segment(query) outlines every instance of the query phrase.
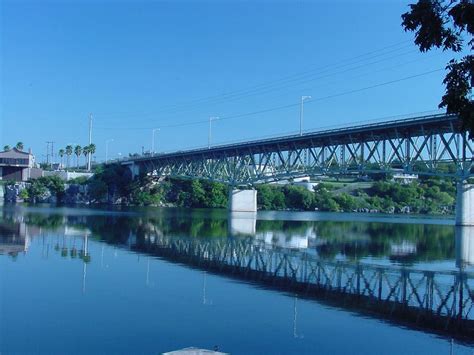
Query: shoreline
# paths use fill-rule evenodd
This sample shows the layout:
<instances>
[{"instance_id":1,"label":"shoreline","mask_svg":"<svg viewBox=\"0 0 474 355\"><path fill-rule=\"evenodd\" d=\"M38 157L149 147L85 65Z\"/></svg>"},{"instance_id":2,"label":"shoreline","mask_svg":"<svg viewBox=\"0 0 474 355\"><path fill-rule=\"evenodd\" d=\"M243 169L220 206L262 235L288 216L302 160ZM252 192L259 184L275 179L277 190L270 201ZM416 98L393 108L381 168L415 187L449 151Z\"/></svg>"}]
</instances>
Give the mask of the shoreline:
<instances>
[{"instance_id":1,"label":"shoreline","mask_svg":"<svg viewBox=\"0 0 474 355\"><path fill-rule=\"evenodd\" d=\"M265 221L272 220L301 221L342 221L386 223L411 224L454 225L455 222L454 215L405 214L397 213L390 214L384 213L345 212L310 211L298 210L259 210L256 212L229 212L228 210L220 208L187 208L175 206L140 206L125 204L67 204L12 202L6 202L0 201L0 206L4 209L15 209L28 210L43 213L48 213L54 210L62 210L63 213L67 210L82 211L94 211L94 214L101 214L99 215L111 214L136 215L145 214L154 210L163 213L164 211L187 212L191 212L206 215L212 213L214 217L221 215L222 218L243 219L253 219ZM70 213L73 215L91 214L89 213Z\"/></svg>"}]
</instances>

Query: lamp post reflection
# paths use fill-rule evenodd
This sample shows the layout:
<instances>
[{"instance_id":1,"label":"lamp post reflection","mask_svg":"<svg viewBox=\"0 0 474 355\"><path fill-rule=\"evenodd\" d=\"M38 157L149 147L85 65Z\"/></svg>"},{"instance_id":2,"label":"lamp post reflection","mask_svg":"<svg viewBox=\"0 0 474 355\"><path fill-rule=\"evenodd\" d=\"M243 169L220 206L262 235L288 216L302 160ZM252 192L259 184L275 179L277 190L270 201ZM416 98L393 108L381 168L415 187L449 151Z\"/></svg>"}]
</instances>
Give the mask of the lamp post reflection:
<instances>
[{"instance_id":1,"label":"lamp post reflection","mask_svg":"<svg viewBox=\"0 0 474 355\"><path fill-rule=\"evenodd\" d=\"M147 263L146 280L146 286L149 287L150 285L149 279L150 267L150 258L147 259Z\"/></svg>"},{"instance_id":2,"label":"lamp post reflection","mask_svg":"<svg viewBox=\"0 0 474 355\"><path fill-rule=\"evenodd\" d=\"M84 234L83 250L81 254L83 262L83 276L82 289L82 293L85 294L86 290L86 283L87 269L87 265L90 260L90 256L88 250L88 233Z\"/></svg>"},{"instance_id":3,"label":"lamp post reflection","mask_svg":"<svg viewBox=\"0 0 474 355\"><path fill-rule=\"evenodd\" d=\"M296 339L300 339L304 338L304 335L302 334L298 334L297 329L297 302L298 298L296 294L295 293L294 300L294 307L293 311L294 315L293 320L293 337Z\"/></svg>"},{"instance_id":4,"label":"lamp post reflection","mask_svg":"<svg viewBox=\"0 0 474 355\"><path fill-rule=\"evenodd\" d=\"M207 272L204 272L203 275L203 295L202 304L205 305L211 305L213 304L212 300L208 299L207 296L206 290L207 284Z\"/></svg>"}]
</instances>

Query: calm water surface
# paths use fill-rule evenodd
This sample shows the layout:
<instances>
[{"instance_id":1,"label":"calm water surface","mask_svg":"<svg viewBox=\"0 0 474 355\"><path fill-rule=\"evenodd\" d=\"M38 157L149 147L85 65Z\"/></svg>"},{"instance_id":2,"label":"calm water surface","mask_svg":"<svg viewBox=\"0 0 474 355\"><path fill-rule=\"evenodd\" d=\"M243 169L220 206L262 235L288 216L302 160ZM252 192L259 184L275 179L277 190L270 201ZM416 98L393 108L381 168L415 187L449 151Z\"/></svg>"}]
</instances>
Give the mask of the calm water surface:
<instances>
[{"instance_id":1,"label":"calm water surface","mask_svg":"<svg viewBox=\"0 0 474 355\"><path fill-rule=\"evenodd\" d=\"M220 350L234 354L349 354L353 353L400 354L473 354L474 350L469 343L450 339L384 318L316 298L307 298L253 281L247 282L226 268L207 270L203 265L216 257L216 250L232 250L228 258L238 258L246 253L272 253L289 255L293 258L312 258L326 262L358 263L391 269L430 270L437 272L474 272L474 237L457 231L450 220L396 218L388 216L384 218L309 213L260 213L256 220L247 215L230 218L224 210L141 209L122 211L44 207L4 206L0 211L0 354L42 353L47 354L155 354L191 346ZM203 262L183 252L191 249L199 254Z\"/></svg>"}]
</instances>

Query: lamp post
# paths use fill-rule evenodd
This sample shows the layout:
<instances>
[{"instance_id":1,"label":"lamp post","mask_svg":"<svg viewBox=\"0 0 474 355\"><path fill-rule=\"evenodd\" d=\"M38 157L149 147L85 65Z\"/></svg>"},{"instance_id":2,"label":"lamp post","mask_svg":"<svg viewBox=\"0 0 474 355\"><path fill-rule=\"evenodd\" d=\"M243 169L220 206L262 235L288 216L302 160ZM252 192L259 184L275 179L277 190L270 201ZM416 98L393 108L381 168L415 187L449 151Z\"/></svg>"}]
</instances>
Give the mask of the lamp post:
<instances>
[{"instance_id":1,"label":"lamp post","mask_svg":"<svg viewBox=\"0 0 474 355\"><path fill-rule=\"evenodd\" d=\"M214 116L210 116L212 117L209 117L209 123L208 140L208 149L212 148L211 147L212 129L212 121L215 120L219 119L219 117Z\"/></svg>"},{"instance_id":2,"label":"lamp post","mask_svg":"<svg viewBox=\"0 0 474 355\"><path fill-rule=\"evenodd\" d=\"M310 97L312 96L301 96L300 114L300 136L302 136L303 124L303 118L304 110L303 112L304 106L304 101L312 98Z\"/></svg>"},{"instance_id":3,"label":"lamp post","mask_svg":"<svg viewBox=\"0 0 474 355\"><path fill-rule=\"evenodd\" d=\"M160 131L160 128L156 128L152 130L152 147L151 152L153 156L155 153L155 132Z\"/></svg>"},{"instance_id":4,"label":"lamp post","mask_svg":"<svg viewBox=\"0 0 474 355\"><path fill-rule=\"evenodd\" d=\"M110 139L106 140L106 149L105 160L106 165L108 161L108 146L109 142L111 142L115 140L113 139Z\"/></svg>"}]
</instances>

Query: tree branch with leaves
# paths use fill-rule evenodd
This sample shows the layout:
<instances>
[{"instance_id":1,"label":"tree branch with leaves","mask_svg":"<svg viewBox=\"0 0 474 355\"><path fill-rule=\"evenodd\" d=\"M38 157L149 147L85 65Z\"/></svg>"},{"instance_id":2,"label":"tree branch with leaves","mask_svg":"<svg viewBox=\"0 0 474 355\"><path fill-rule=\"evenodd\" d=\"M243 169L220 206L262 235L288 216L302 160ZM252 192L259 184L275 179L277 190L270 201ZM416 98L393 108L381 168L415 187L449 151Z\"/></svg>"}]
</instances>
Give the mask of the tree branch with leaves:
<instances>
[{"instance_id":1,"label":"tree branch with leaves","mask_svg":"<svg viewBox=\"0 0 474 355\"><path fill-rule=\"evenodd\" d=\"M463 52L466 41L471 53L474 47L474 3L470 0L418 0L417 3L409 5L410 10L402 15L402 25L405 31L415 32L414 43L418 46L421 52L426 52L434 48L442 48L442 51ZM446 108L447 113L456 114L462 119L462 129L469 132L469 137L474 140L474 104L472 98L472 89L474 81L474 58L473 54L468 54L460 59L452 59L446 66L447 73L443 81L445 91L438 108Z\"/></svg>"}]
</instances>

